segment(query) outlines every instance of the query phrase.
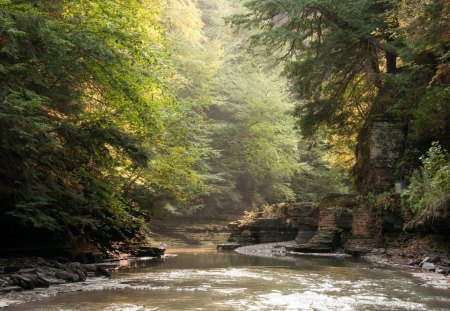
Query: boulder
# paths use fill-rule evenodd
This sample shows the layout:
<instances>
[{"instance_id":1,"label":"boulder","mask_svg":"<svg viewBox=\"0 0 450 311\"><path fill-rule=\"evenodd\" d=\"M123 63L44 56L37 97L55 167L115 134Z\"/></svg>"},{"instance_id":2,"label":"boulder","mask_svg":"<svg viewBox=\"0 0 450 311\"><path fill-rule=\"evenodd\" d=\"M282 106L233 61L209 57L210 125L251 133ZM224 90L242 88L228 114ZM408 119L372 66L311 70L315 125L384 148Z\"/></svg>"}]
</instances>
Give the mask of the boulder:
<instances>
[{"instance_id":1,"label":"boulder","mask_svg":"<svg viewBox=\"0 0 450 311\"><path fill-rule=\"evenodd\" d=\"M18 274L14 274L10 277L12 281L14 286L19 286L24 289L31 290L29 289L33 289L37 286L36 285L33 281L33 280L25 276Z\"/></svg>"},{"instance_id":2,"label":"boulder","mask_svg":"<svg viewBox=\"0 0 450 311\"><path fill-rule=\"evenodd\" d=\"M82 264L81 267L85 272L90 273L88 272L95 273L96 273L98 268L96 265L92 264Z\"/></svg>"},{"instance_id":3,"label":"boulder","mask_svg":"<svg viewBox=\"0 0 450 311\"><path fill-rule=\"evenodd\" d=\"M59 262L55 260L51 260L53 261L50 261L55 268L61 270L66 270L66 267L62 264Z\"/></svg>"},{"instance_id":4,"label":"boulder","mask_svg":"<svg viewBox=\"0 0 450 311\"><path fill-rule=\"evenodd\" d=\"M428 262L424 262L426 263L423 263L422 268L423 270L432 271L436 271L436 266L432 263Z\"/></svg>"},{"instance_id":5,"label":"boulder","mask_svg":"<svg viewBox=\"0 0 450 311\"><path fill-rule=\"evenodd\" d=\"M65 264L64 267L67 272L69 272L73 273L78 270L82 270L82 265L78 262L69 262Z\"/></svg>"},{"instance_id":6,"label":"boulder","mask_svg":"<svg viewBox=\"0 0 450 311\"><path fill-rule=\"evenodd\" d=\"M100 275L108 277L111 277L111 274L104 268L100 266L97 266L97 274Z\"/></svg>"},{"instance_id":7,"label":"boulder","mask_svg":"<svg viewBox=\"0 0 450 311\"><path fill-rule=\"evenodd\" d=\"M336 242L335 244L336 236L336 232L329 232L323 231L325 232L318 232L305 244L301 244L286 249L294 252L311 253L326 253L333 252L336 248Z\"/></svg>"},{"instance_id":8,"label":"boulder","mask_svg":"<svg viewBox=\"0 0 450 311\"><path fill-rule=\"evenodd\" d=\"M76 274L61 270L57 270L55 274L55 277L66 281L69 282L75 282L79 281L79 276L77 275Z\"/></svg>"},{"instance_id":9,"label":"boulder","mask_svg":"<svg viewBox=\"0 0 450 311\"><path fill-rule=\"evenodd\" d=\"M431 257L425 257L419 264L419 266L423 266L424 263L429 262L430 258Z\"/></svg>"},{"instance_id":10,"label":"boulder","mask_svg":"<svg viewBox=\"0 0 450 311\"><path fill-rule=\"evenodd\" d=\"M40 274L37 274L37 279L36 277L37 282L36 282L37 287L48 287L53 284L51 280L47 278L47 277Z\"/></svg>"}]
</instances>

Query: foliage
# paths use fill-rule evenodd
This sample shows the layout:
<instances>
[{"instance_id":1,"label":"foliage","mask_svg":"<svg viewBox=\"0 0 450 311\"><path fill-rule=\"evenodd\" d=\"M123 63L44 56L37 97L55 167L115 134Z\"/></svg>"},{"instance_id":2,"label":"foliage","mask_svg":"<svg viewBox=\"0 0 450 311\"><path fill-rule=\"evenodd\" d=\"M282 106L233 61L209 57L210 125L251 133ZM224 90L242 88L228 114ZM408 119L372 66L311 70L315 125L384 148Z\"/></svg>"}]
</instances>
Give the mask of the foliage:
<instances>
[{"instance_id":1,"label":"foliage","mask_svg":"<svg viewBox=\"0 0 450 311\"><path fill-rule=\"evenodd\" d=\"M236 39L220 17L240 10L240 6L231 1L190 1L170 0L169 5L172 9L167 12L170 28L168 35L171 48L171 56L177 72L176 79L178 83L177 100L190 106L190 133L189 140L197 146L201 146L205 152L198 168L209 185L208 194L203 197L206 206L211 210L255 208L267 202L292 201L305 192L328 191L327 183L319 187L315 178L317 167L311 166L306 174L306 164L300 163L299 152L301 142L298 133L293 129L294 119L288 114L292 107L291 100L285 92L286 81L278 76L278 68L271 70L267 69L269 62L261 58L248 57L247 53L240 48L241 43L247 40L248 34L243 34ZM292 187L293 178L308 174L311 181L308 186L297 178L295 194Z\"/></svg>"},{"instance_id":2,"label":"foliage","mask_svg":"<svg viewBox=\"0 0 450 311\"><path fill-rule=\"evenodd\" d=\"M44 231L70 246L73 241L83 240L102 247L143 235L147 216L163 212L181 213L207 205L215 209L256 206L268 202L296 200L305 192L332 192L325 182L315 189L314 183L327 178L330 169L324 161L309 165L299 157L310 152L318 159L324 154L322 149L310 150L293 128L294 120L288 113L292 109L291 100L285 91L286 79L278 77L279 69L268 70L262 59L249 56L238 46L247 39L247 33L236 39L220 18L225 14L242 10L234 1L186 0L133 0L125 2L106 0L43 1L5 0L0 3L0 201L0 227L2 236Z\"/></svg>"},{"instance_id":3,"label":"foliage","mask_svg":"<svg viewBox=\"0 0 450 311\"><path fill-rule=\"evenodd\" d=\"M261 47L265 47L265 53L278 56L284 63L284 71L291 83L291 90L299 99L294 113L298 117L302 135L310 137L316 134L330 133L327 137L335 137L334 141L346 141L348 146L353 149L355 145L355 138L375 119L380 117L403 120L408 126L408 140L412 148L422 150L433 140L439 140L446 149L450 148L448 140L450 128L448 102L450 80L449 53L450 43L448 32L450 7L447 0L420 1L379 1L359 0L355 1L303 0L296 1L274 0L241 0L247 11L230 17L227 21L239 30L254 30L249 46L257 53L261 53ZM342 153L343 146L336 143L336 154ZM352 163L351 159L346 156L338 161Z\"/></svg>"},{"instance_id":4,"label":"foliage","mask_svg":"<svg viewBox=\"0 0 450 311\"><path fill-rule=\"evenodd\" d=\"M426 220L432 218L448 205L450 200L450 159L449 155L438 143L434 142L428 151L426 155L421 157L422 166L415 171L410 181L410 185L402 193L402 200L403 204L410 208L414 215L412 222L415 225L422 223Z\"/></svg>"},{"instance_id":5,"label":"foliage","mask_svg":"<svg viewBox=\"0 0 450 311\"><path fill-rule=\"evenodd\" d=\"M251 223L255 220L260 216L260 213L256 211L244 211L244 216L240 219L238 221L239 225L237 226L241 227L245 226Z\"/></svg>"},{"instance_id":6,"label":"foliage","mask_svg":"<svg viewBox=\"0 0 450 311\"><path fill-rule=\"evenodd\" d=\"M161 15L163 3L154 0L128 1L125 5L115 1L3 1L0 15L1 69L0 146L0 181L1 213L3 221L20 221L22 225L52 230L60 236L80 236L92 242L103 245L131 237L144 228L142 213L163 202L185 202L198 195L204 185L192 171L198 156L186 142L184 125L174 124L184 118L185 112L171 95L170 82L173 72L167 57Z\"/></svg>"}]
</instances>

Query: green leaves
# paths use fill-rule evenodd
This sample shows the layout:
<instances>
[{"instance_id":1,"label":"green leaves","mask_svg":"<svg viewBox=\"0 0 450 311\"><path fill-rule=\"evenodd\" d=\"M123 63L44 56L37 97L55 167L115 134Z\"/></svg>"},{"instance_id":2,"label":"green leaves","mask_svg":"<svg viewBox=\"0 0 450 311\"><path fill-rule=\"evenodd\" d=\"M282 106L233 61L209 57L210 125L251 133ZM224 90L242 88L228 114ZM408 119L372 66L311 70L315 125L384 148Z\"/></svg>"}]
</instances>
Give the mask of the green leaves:
<instances>
[{"instance_id":1,"label":"green leaves","mask_svg":"<svg viewBox=\"0 0 450 311\"><path fill-rule=\"evenodd\" d=\"M186 127L172 125L182 119L184 115L171 93L170 81L174 73L167 57L161 15L163 3L153 0L120 2L114 1L89 1L79 0L62 2L34 1L17 1L4 3L0 16L0 67L1 71L0 104L0 196L2 203L0 214L12 216L20 224L43 228L71 236L86 235L97 243L107 244L114 240L130 238L144 227L140 218L139 203L146 203L145 208L151 209L160 196L169 196L169 201L186 202L197 197L203 183L192 169L197 161L180 132L186 132Z\"/></svg>"},{"instance_id":2,"label":"green leaves","mask_svg":"<svg viewBox=\"0 0 450 311\"><path fill-rule=\"evenodd\" d=\"M349 1L305 0L295 1L273 0L241 0L248 11L228 18L228 22L238 30L253 30L249 46L258 55L263 47L266 54L277 56L284 63L285 73L292 85L291 90L298 100L294 113L297 118L302 135L310 138L324 133L352 143L346 147L354 150L355 138L375 118L380 116L402 120L409 126L408 139L413 147L423 151L434 140L439 140L446 149L450 148L449 140L448 103L449 70L448 51L450 46L448 38L449 6L445 1L435 0L426 2L408 1L375 1L365 0ZM336 154L343 150L334 150Z\"/></svg>"},{"instance_id":3,"label":"green leaves","mask_svg":"<svg viewBox=\"0 0 450 311\"><path fill-rule=\"evenodd\" d=\"M426 155L421 157L422 166L414 172L410 184L406 190L402 192L402 202L413 211L414 217L409 225L416 226L422 224L428 220L432 220L439 212L445 209L449 202L450 188L450 160L448 152L444 151L438 142L433 142Z\"/></svg>"}]
</instances>

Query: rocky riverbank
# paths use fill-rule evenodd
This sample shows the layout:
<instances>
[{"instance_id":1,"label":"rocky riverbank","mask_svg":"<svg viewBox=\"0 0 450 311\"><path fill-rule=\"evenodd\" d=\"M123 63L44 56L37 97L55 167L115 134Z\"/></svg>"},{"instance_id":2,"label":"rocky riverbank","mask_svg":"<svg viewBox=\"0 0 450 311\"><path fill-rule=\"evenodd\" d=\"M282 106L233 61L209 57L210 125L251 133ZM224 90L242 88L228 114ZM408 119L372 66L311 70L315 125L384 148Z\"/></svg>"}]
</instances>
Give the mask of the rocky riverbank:
<instances>
[{"instance_id":1,"label":"rocky riverbank","mask_svg":"<svg viewBox=\"0 0 450 311\"><path fill-rule=\"evenodd\" d=\"M64 258L45 259L40 257L22 257L24 258L4 259L0 259L0 308L37 299L65 292L80 290L88 284L98 283L103 279L110 277L110 273L103 267L99 264L82 264L78 262L71 262Z\"/></svg>"},{"instance_id":2,"label":"rocky riverbank","mask_svg":"<svg viewBox=\"0 0 450 311\"><path fill-rule=\"evenodd\" d=\"M448 274L449 268L448 263L443 259L431 254L421 260L409 258L395 249L389 249L387 250L379 250L362 256L362 258L378 266L394 267L406 271L418 279L423 286L450 290L450 275ZM247 255L271 258L280 258L284 260L294 260L298 256L315 256L338 257L351 257L350 255L338 252L328 253L301 253L288 250L297 245L296 241L288 241L286 242L268 243L244 246L235 249L236 252Z\"/></svg>"},{"instance_id":3,"label":"rocky riverbank","mask_svg":"<svg viewBox=\"0 0 450 311\"><path fill-rule=\"evenodd\" d=\"M38 257L25 257L27 258L4 259L0 259L0 294L25 290L31 290L39 287L44 288L54 285L68 283L83 282L89 277L110 276L109 272L100 265L92 264L82 264L78 262L71 262L64 258L46 259Z\"/></svg>"},{"instance_id":4,"label":"rocky riverbank","mask_svg":"<svg viewBox=\"0 0 450 311\"><path fill-rule=\"evenodd\" d=\"M115 260L103 263L89 264L74 262L62 257L51 258L33 257L15 257L17 258L0 259L0 308L6 307L15 304L38 299L41 297L46 297L60 293L82 290L88 287L93 287L102 283L111 276L109 271L120 268L121 261ZM129 262L130 259L136 262L144 260L159 258L164 255L165 249L156 247L140 246L131 253L132 257L126 256L122 261Z\"/></svg>"}]
</instances>

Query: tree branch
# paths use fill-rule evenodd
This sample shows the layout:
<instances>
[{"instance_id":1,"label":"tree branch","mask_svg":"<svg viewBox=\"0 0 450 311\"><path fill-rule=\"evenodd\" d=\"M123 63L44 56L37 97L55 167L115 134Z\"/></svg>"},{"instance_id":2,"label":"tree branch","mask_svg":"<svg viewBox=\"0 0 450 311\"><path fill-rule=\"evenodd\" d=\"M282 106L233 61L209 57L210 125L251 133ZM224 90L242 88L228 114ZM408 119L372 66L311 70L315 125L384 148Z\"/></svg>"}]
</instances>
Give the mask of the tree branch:
<instances>
[{"instance_id":1,"label":"tree branch","mask_svg":"<svg viewBox=\"0 0 450 311\"><path fill-rule=\"evenodd\" d=\"M329 21L338 27L344 30L354 31L358 31L359 29L351 25L347 22L343 20L336 14L327 8L323 6L317 5L313 5L309 7L309 10L318 12L322 15ZM373 37L367 35L363 35L359 37L359 39L366 42L371 45L390 54L397 55L397 49L393 46L385 42L383 42Z\"/></svg>"}]
</instances>

